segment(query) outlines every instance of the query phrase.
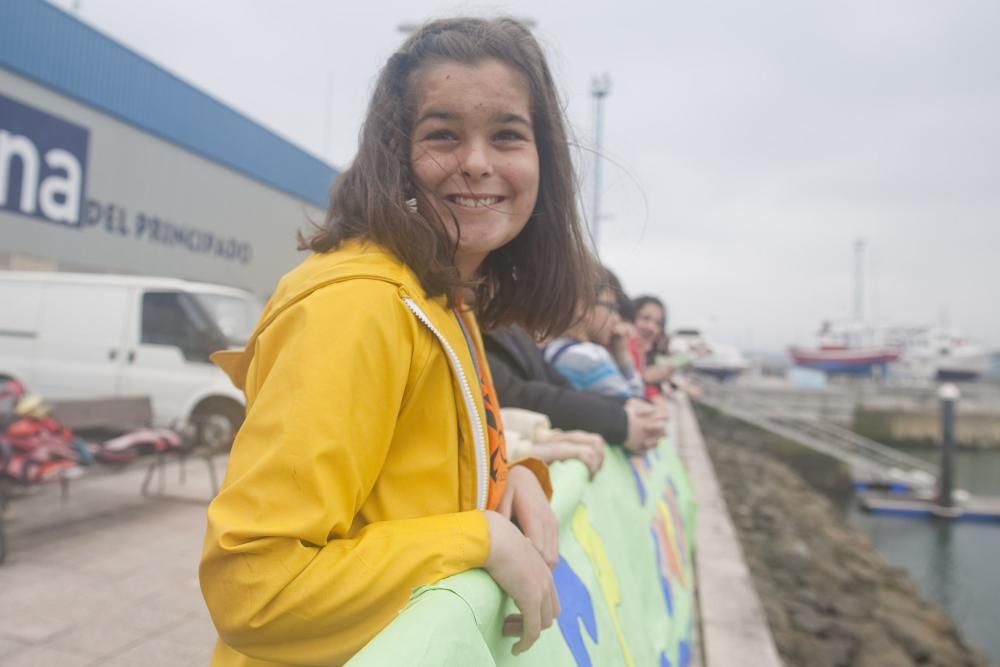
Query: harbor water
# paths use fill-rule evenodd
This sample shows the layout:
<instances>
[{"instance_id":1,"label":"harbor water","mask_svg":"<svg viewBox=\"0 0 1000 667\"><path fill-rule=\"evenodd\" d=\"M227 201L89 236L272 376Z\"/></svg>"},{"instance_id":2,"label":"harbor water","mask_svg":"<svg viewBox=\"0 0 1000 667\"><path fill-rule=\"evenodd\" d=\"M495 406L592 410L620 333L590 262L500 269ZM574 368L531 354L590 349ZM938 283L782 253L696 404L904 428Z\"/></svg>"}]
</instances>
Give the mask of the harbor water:
<instances>
[{"instance_id":1,"label":"harbor water","mask_svg":"<svg viewBox=\"0 0 1000 667\"><path fill-rule=\"evenodd\" d=\"M940 603L959 626L966 640L986 653L992 664L1000 665L1000 573L998 563L1000 555L1000 522L955 521L871 515L854 506L848 513L849 523L865 532L889 563L905 568L918 583L927 596ZM1000 496L1000 450L958 451L956 459L956 487L977 495ZM930 450L907 450L934 461L939 454Z\"/></svg>"}]
</instances>

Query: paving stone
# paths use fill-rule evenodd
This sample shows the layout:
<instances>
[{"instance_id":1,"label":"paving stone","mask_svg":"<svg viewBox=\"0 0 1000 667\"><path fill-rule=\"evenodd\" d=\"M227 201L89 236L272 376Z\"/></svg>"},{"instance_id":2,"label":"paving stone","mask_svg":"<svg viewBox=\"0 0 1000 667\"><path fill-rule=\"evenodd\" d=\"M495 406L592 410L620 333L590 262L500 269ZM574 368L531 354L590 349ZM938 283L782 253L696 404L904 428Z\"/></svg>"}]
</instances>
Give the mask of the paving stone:
<instances>
[{"instance_id":1,"label":"paving stone","mask_svg":"<svg viewBox=\"0 0 1000 667\"><path fill-rule=\"evenodd\" d=\"M198 613L160 636L167 641L182 643L190 643L194 645L213 647L217 639L217 634L206 609L203 613Z\"/></svg>"},{"instance_id":2,"label":"paving stone","mask_svg":"<svg viewBox=\"0 0 1000 667\"><path fill-rule=\"evenodd\" d=\"M116 664L147 667L172 667L193 663L197 663L204 666L209 664L213 646L173 642L158 637L144 640L125 651L110 657L107 661Z\"/></svg>"},{"instance_id":3,"label":"paving stone","mask_svg":"<svg viewBox=\"0 0 1000 667\"><path fill-rule=\"evenodd\" d=\"M93 619L88 625L74 627L71 631L57 635L47 642L47 646L71 652L83 654L94 658L109 657L134 644L144 634L133 628L110 621L106 616Z\"/></svg>"},{"instance_id":4,"label":"paving stone","mask_svg":"<svg viewBox=\"0 0 1000 667\"><path fill-rule=\"evenodd\" d=\"M90 656L45 646L32 646L4 658L3 667L86 667L93 661Z\"/></svg>"},{"instance_id":5,"label":"paving stone","mask_svg":"<svg viewBox=\"0 0 1000 667\"><path fill-rule=\"evenodd\" d=\"M10 638L0 636L0 665L5 658L12 655L16 652L25 648L25 644Z\"/></svg>"},{"instance_id":6,"label":"paving stone","mask_svg":"<svg viewBox=\"0 0 1000 667\"><path fill-rule=\"evenodd\" d=\"M152 635L161 633L191 618L193 614L188 610L183 612L169 611L148 606L147 604L130 601L117 609L107 622L114 623L144 635Z\"/></svg>"},{"instance_id":7,"label":"paving stone","mask_svg":"<svg viewBox=\"0 0 1000 667\"><path fill-rule=\"evenodd\" d=\"M32 612L23 612L14 614L7 614L0 630L0 634L6 638L25 644L43 644L51 641L61 635L72 631L73 625L65 620L54 619L48 616Z\"/></svg>"},{"instance_id":8,"label":"paving stone","mask_svg":"<svg viewBox=\"0 0 1000 667\"><path fill-rule=\"evenodd\" d=\"M4 667L48 665L63 667L164 666L207 665L216 636L198 587L197 568L204 534L206 503L143 499L139 494L141 472L75 482L70 507L60 507L58 494L39 494L14 501L18 520L8 529L10 556L0 570L0 661ZM208 486L204 466L190 466L186 491L206 493Z\"/></svg>"}]
</instances>

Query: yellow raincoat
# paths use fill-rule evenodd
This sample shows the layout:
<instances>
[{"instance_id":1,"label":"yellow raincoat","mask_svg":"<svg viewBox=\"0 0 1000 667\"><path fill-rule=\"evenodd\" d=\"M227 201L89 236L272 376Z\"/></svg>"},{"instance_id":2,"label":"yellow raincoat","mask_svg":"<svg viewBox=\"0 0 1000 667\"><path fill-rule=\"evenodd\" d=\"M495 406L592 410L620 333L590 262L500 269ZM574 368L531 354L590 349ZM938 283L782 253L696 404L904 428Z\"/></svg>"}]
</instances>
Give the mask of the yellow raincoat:
<instances>
[{"instance_id":1,"label":"yellow raincoat","mask_svg":"<svg viewBox=\"0 0 1000 667\"><path fill-rule=\"evenodd\" d=\"M212 666L339 665L350 658L403 608L413 588L484 564L490 547L485 514L488 468L482 399L466 339L444 298L427 299L415 275L393 255L375 245L352 242L331 253L313 255L282 279L244 351L219 353L214 358L247 395L246 421L236 437L222 490L209 507L207 532L200 572L202 590L220 637L213 656ZM530 465L547 488L546 470ZM471 337L481 349L481 337L472 322Z\"/></svg>"}]
</instances>

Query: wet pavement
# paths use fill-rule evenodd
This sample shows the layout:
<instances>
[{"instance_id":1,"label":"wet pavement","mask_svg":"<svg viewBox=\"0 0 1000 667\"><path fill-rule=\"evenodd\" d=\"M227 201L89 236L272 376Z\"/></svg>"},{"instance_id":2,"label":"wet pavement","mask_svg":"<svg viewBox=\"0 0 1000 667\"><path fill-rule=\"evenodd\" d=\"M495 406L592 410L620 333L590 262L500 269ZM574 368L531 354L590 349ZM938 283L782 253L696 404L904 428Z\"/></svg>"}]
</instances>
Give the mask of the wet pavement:
<instances>
[{"instance_id":1,"label":"wet pavement","mask_svg":"<svg viewBox=\"0 0 1000 667\"><path fill-rule=\"evenodd\" d=\"M197 569L211 484L205 460L193 457L186 462L186 479L180 484L178 462L170 460L165 467L161 497L144 497L140 491L146 470L142 462L118 473L97 475L72 482L67 500L61 500L58 485L13 500L7 511L8 560L0 567L0 661L5 667L44 666L175 667L207 665L216 635L199 592ZM213 461L221 475L226 458L217 456ZM159 491L159 477L155 477L150 489Z\"/></svg>"}]
</instances>

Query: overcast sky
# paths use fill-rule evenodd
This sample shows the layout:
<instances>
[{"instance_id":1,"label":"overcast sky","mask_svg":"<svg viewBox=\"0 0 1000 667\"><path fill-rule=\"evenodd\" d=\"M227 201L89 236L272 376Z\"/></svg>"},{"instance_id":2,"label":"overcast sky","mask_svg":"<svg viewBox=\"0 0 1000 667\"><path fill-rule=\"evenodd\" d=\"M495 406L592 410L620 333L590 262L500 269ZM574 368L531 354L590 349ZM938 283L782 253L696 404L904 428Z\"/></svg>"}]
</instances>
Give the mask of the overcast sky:
<instances>
[{"instance_id":1,"label":"overcast sky","mask_svg":"<svg viewBox=\"0 0 1000 667\"><path fill-rule=\"evenodd\" d=\"M1000 4L993 0L846 0L836 3L771 0L756 2L551 2L461 3L420 0L366 2L306 0L78 0L78 17L333 165L349 164L375 74L402 39L397 24L462 13L531 17L550 55L579 147L582 195L589 216L595 106L589 94L591 76L607 71L613 84L605 103L603 217L600 227L600 253L633 294L653 292L669 302L671 324L700 323L714 339L756 349L780 350L792 342L809 342L823 318L849 318L853 309L853 240L865 238L866 315L878 323L949 323L976 337L1000 345ZM56 0L55 4L70 9L74 0Z\"/></svg>"}]
</instances>

